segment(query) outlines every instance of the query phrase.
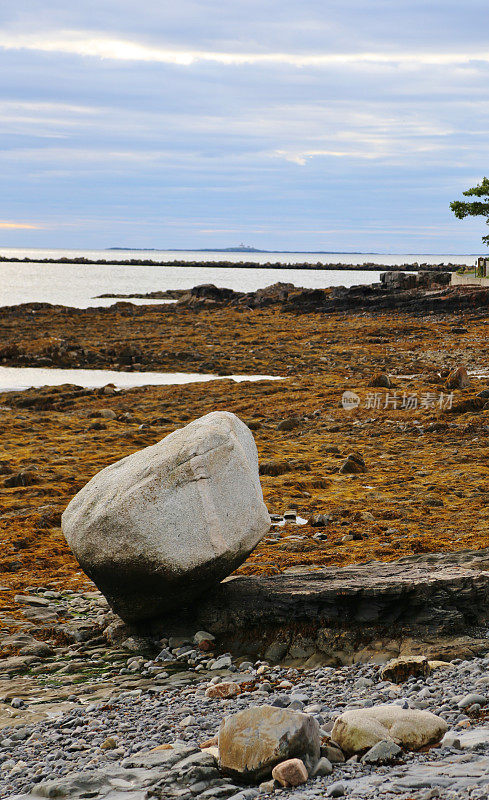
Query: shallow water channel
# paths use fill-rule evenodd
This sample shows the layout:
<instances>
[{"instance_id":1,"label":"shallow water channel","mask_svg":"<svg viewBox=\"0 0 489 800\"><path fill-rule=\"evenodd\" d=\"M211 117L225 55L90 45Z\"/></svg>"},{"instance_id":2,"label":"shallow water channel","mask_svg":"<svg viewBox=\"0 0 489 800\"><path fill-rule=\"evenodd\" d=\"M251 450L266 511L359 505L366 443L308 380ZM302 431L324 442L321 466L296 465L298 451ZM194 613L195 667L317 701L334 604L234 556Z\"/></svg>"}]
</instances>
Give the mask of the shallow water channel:
<instances>
[{"instance_id":1,"label":"shallow water channel","mask_svg":"<svg viewBox=\"0 0 489 800\"><path fill-rule=\"evenodd\" d=\"M263 375L230 375L226 376L211 374L166 372L168 373L148 372L126 372L107 370L60 369L21 367L0 367L0 392L15 391L21 391L30 388L38 388L46 386L59 386L65 384L72 384L90 389L100 388L112 383L117 389L126 389L149 385L157 386L176 385L230 379L236 382L247 381L272 380L282 380L282 377Z\"/></svg>"}]
</instances>

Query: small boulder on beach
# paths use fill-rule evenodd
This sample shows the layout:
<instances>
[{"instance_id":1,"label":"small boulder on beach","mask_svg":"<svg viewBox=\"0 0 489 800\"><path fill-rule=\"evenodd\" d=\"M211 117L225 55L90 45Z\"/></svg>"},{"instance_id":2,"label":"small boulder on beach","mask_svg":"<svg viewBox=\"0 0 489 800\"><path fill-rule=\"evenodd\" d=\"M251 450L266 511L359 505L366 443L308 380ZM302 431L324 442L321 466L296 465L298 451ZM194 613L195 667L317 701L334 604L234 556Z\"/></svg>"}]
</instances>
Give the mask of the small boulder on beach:
<instances>
[{"instance_id":1,"label":"small boulder on beach","mask_svg":"<svg viewBox=\"0 0 489 800\"><path fill-rule=\"evenodd\" d=\"M270 776L273 768L281 762L291 759L299 759L311 774L320 758L320 731L318 723L312 716L297 711L264 705L259 707L251 707L223 719L219 732L219 761L222 771L248 782L258 781Z\"/></svg>"},{"instance_id":2,"label":"small boulder on beach","mask_svg":"<svg viewBox=\"0 0 489 800\"><path fill-rule=\"evenodd\" d=\"M308 778L308 773L304 764L300 759L294 758L279 763L272 771L272 778L285 788L298 786L307 782Z\"/></svg>"},{"instance_id":3,"label":"small boulder on beach","mask_svg":"<svg viewBox=\"0 0 489 800\"><path fill-rule=\"evenodd\" d=\"M331 736L344 752L350 755L363 752L381 741L394 743L409 750L418 750L426 745L440 741L449 728L444 719L428 711L413 709L406 709L394 704L382 704L371 708L350 710L343 713L336 719Z\"/></svg>"},{"instance_id":4,"label":"small boulder on beach","mask_svg":"<svg viewBox=\"0 0 489 800\"><path fill-rule=\"evenodd\" d=\"M62 517L62 527L66 540L84 570L104 594L114 610L127 622L136 622L162 616L193 601L232 572L243 562L269 529L270 521L259 482L257 449L251 432L236 415L226 412L213 412L175 431L159 442L110 465L97 474L70 502Z\"/></svg>"},{"instance_id":5,"label":"small boulder on beach","mask_svg":"<svg viewBox=\"0 0 489 800\"><path fill-rule=\"evenodd\" d=\"M421 678L429 677L431 670L428 659L423 656L406 656L393 659L386 663L381 670L381 679L395 683L402 683L406 681L411 677Z\"/></svg>"}]
</instances>

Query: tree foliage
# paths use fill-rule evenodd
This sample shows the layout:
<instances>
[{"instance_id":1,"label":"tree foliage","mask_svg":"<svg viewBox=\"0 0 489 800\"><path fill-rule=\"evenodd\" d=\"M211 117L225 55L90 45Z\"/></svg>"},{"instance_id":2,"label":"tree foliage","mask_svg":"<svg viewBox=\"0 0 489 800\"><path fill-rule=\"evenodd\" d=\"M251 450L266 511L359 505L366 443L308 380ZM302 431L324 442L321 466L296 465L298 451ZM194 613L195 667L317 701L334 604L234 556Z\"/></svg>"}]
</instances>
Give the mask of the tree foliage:
<instances>
[{"instance_id":1,"label":"tree foliage","mask_svg":"<svg viewBox=\"0 0 489 800\"><path fill-rule=\"evenodd\" d=\"M486 224L489 224L489 178L484 177L480 184L463 192L464 196L469 197L488 198L485 202L483 199L469 202L463 201L454 201L450 204L450 208L458 219L462 219L468 216L481 216L486 218ZM489 235L481 237L484 243L489 245Z\"/></svg>"}]
</instances>

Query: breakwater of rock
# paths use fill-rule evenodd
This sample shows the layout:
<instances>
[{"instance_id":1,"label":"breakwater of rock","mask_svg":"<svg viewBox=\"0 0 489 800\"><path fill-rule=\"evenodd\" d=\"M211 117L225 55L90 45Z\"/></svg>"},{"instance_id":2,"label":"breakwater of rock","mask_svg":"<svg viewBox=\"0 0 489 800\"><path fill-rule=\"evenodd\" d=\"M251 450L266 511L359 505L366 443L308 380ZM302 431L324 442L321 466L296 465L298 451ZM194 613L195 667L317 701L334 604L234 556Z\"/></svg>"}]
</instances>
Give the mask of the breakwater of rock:
<instances>
[{"instance_id":1,"label":"breakwater of rock","mask_svg":"<svg viewBox=\"0 0 489 800\"><path fill-rule=\"evenodd\" d=\"M102 259L90 259L84 256L76 257L42 258L0 256L0 263L76 264L93 265L150 266L183 267L204 267L221 268L270 269L338 270L405 271L416 271L420 270L433 272L448 271L453 272L460 268L460 263L446 263L434 264L417 262L407 263L401 265L381 264L370 262L365 262L361 264L347 264L340 262L323 263L297 262L292 263L274 262L259 263L252 261L242 261L238 262L225 260L211 261L196 260L192 261L177 259L170 261L160 261L152 259L118 259L114 258Z\"/></svg>"}]
</instances>

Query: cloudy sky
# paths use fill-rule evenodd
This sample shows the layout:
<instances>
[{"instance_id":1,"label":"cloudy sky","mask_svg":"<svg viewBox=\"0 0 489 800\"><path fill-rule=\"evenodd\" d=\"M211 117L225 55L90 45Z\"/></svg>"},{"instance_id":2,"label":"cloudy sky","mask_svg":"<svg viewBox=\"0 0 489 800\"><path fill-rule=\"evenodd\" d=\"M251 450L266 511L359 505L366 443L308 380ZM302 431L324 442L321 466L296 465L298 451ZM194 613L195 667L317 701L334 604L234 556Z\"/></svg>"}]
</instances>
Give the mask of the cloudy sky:
<instances>
[{"instance_id":1,"label":"cloudy sky","mask_svg":"<svg viewBox=\"0 0 489 800\"><path fill-rule=\"evenodd\" d=\"M479 238L488 231L481 220L456 221L447 206L489 171L489 53L487 0L250 0L3 0L0 6L0 246L77 247L225 247L242 242L265 249L456 253L486 252Z\"/></svg>"}]
</instances>

